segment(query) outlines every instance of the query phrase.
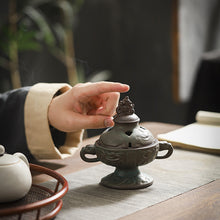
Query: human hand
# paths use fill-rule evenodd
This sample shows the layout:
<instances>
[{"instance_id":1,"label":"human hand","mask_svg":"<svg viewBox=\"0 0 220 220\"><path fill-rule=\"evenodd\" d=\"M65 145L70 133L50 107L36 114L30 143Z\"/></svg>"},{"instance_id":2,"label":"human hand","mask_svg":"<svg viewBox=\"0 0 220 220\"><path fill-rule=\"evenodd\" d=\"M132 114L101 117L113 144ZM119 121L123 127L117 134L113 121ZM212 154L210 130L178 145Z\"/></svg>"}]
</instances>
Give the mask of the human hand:
<instances>
[{"instance_id":1,"label":"human hand","mask_svg":"<svg viewBox=\"0 0 220 220\"><path fill-rule=\"evenodd\" d=\"M67 132L71 132L76 131L82 129L94 129L99 128L110 127L114 125L112 117L114 114L120 97L120 93L126 92L129 90L129 86L125 84L109 82L99 82L95 83L82 83L76 85L66 92L54 98L49 106L48 113L48 119L50 124L57 129L61 131Z\"/></svg>"}]
</instances>

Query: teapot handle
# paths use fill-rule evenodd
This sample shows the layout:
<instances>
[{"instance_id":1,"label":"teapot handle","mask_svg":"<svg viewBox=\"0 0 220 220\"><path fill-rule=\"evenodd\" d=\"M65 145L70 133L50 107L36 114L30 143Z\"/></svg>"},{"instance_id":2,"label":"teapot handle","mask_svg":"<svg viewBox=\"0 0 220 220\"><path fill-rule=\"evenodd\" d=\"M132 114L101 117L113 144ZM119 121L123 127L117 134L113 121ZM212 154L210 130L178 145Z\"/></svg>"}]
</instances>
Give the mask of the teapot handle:
<instances>
[{"instance_id":1,"label":"teapot handle","mask_svg":"<svg viewBox=\"0 0 220 220\"><path fill-rule=\"evenodd\" d=\"M25 163L29 168L29 163L26 157L23 153L18 152L14 154L14 155L18 157L25 162Z\"/></svg>"},{"instance_id":2,"label":"teapot handle","mask_svg":"<svg viewBox=\"0 0 220 220\"><path fill-rule=\"evenodd\" d=\"M95 146L93 145L87 145L81 149L80 154L80 155L82 159L83 160L87 162L98 162L99 160L97 157L97 156L93 158L90 158L86 157L86 154L96 155L96 153Z\"/></svg>"},{"instance_id":3,"label":"teapot handle","mask_svg":"<svg viewBox=\"0 0 220 220\"><path fill-rule=\"evenodd\" d=\"M163 159L167 158L171 156L173 152L173 148L171 144L166 141L159 141L159 151L168 150L168 152L164 155L160 156L156 156L156 159Z\"/></svg>"}]
</instances>

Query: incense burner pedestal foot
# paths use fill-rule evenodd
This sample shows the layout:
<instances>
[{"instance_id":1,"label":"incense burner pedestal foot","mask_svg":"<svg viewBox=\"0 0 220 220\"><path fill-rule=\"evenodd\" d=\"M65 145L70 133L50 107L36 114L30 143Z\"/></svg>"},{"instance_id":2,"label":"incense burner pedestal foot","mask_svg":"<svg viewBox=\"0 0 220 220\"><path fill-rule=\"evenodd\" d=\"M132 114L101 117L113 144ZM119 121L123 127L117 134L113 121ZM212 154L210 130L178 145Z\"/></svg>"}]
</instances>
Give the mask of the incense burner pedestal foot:
<instances>
[{"instance_id":1,"label":"incense burner pedestal foot","mask_svg":"<svg viewBox=\"0 0 220 220\"><path fill-rule=\"evenodd\" d=\"M147 174L141 173L138 167L135 168L127 169L116 168L114 172L101 179L100 185L102 185L110 188L119 189L138 189L145 188L153 184L153 178Z\"/></svg>"}]
</instances>

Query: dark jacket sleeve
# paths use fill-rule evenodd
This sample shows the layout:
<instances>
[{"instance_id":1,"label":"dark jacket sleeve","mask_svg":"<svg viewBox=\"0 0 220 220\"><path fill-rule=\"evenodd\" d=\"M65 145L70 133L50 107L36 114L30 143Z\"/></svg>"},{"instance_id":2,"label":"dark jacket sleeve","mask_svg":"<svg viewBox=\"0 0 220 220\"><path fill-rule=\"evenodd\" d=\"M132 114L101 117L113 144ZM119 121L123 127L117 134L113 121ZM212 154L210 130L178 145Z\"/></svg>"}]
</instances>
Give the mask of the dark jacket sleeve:
<instances>
[{"instance_id":1,"label":"dark jacket sleeve","mask_svg":"<svg viewBox=\"0 0 220 220\"><path fill-rule=\"evenodd\" d=\"M28 149L26 141L24 123L24 106L26 97L30 87L24 87L19 89L18 89L6 92L7 93L0 94L0 125L1 123L0 130L0 144L2 144L5 148L6 152L11 154L15 152L21 152L25 154L30 160L32 157Z\"/></svg>"}]
</instances>

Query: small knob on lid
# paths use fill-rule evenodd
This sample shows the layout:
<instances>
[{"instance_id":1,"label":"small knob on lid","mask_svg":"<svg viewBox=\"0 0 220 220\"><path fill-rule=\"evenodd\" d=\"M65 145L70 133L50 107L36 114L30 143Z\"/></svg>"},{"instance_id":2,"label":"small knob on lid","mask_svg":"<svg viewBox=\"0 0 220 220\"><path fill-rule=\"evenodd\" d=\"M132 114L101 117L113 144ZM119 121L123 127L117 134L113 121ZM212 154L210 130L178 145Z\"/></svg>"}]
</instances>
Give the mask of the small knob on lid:
<instances>
[{"instance_id":1,"label":"small knob on lid","mask_svg":"<svg viewBox=\"0 0 220 220\"><path fill-rule=\"evenodd\" d=\"M135 114L134 105L131 101L127 95L123 100L120 101L118 107L116 109L116 113L117 113L114 117L114 122L121 123L135 123L140 121L139 117Z\"/></svg>"},{"instance_id":2,"label":"small knob on lid","mask_svg":"<svg viewBox=\"0 0 220 220\"><path fill-rule=\"evenodd\" d=\"M0 156L3 156L5 152L5 149L3 145L0 145Z\"/></svg>"}]
</instances>

